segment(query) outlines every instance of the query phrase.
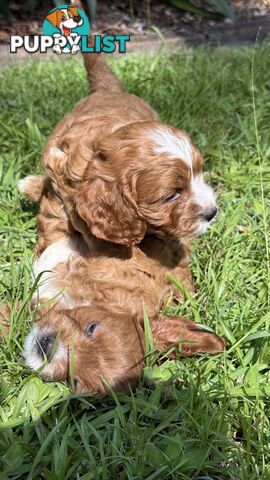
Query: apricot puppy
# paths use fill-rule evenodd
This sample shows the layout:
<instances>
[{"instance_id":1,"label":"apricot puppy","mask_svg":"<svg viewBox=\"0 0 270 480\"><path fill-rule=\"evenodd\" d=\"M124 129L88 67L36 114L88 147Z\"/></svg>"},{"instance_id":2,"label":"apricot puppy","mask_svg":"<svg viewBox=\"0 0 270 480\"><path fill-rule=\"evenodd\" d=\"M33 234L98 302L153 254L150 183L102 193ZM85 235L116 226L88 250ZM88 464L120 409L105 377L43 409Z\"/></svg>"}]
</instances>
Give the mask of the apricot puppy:
<instances>
[{"instance_id":1,"label":"apricot puppy","mask_svg":"<svg viewBox=\"0 0 270 480\"><path fill-rule=\"evenodd\" d=\"M203 177L203 157L186 132L169 125L160 122L157 114L145 101L135 95L124 92L121 85L99 55L95 54L84 54L83 57L89 81L90 95L78 102L73 111L67 114L54 129L43 152L42 162L46 172L52 181L54 190L63 201L69 218L75 229L81 232L89 244L93 237L126 246L137 245L150 234L163 239L174 239L181 242L205 232L217 213L217 207L214 193Z\"/></svg>"},{"instance_id":2,"label":"apricot puppy","mask_svg":"<svg viewBox=\"0 0 270 480\"><path fill-rule=\"evenodd\" d=\"M51 380L69 380L73 374L77 392L97 392L103 394L107 392L109 384L115 390L127 392L136 385L144 366L145 344L143 318L126 313L112 314L106 309L91 306L64 310L53 310L42 316L26 339L24 349L24 355L27 365L36 370L41 368L41 374L43 378ZM204 352L214 354L220 353L224 349L225 341L215 334L207 331L193 322L182 318L168 318L157 315L150 319L153 339L159 352L174 344L181 356L189 356Z\"/></svg>"}]
</instances>

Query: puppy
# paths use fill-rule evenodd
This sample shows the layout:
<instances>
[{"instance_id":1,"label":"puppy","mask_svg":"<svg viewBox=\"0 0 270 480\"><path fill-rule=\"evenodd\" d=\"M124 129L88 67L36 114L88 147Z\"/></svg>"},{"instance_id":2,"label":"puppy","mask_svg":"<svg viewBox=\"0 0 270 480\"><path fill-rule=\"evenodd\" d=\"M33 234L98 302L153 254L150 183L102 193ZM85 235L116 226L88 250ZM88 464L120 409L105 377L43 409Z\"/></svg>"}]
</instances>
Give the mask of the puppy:
<instances>
[{"instance_id":1,"label":"puppy","mask_svg":"<svg viewBox=\"0 0 270 480\"><path fill-rule=\"evenodd\" d=\"M146 102L134 95L123 92L121 85L100 57L94 54L83 54L90 85L91 94L76 105L73 111L65 116L55 128L45 148L42 161L55 192L62 201L68 217L74 229L82 234L90 249L95 249L103 239L109 246L113 243L124 247L117 249L117 256L126 254L131 257L142 252L150 257L158 244L160 252L156 258L157 265L167 267L192 292L192 281L188 265L190 257L190 239L205 232L217 213L215 196L211 187L206 184L203 178L203 158L186 133L171 126L160 122L156 113Z\"/></svg>"},{"instance_id":2,"label":"puppy","mask_svg":"<svg viewBox=\"0 0 270 480\"><path fill-rule=\"evenodd\" d=\"M39 319L26 339L24 350L24 354L27 365L34 369L41 369L41 375L45 378L55 380L68 380L71 374L75 377L76 391L94 391L104 394L107 390L106 381L116 390L126 391L136 384L144 365L145 345L144 341L143 302L150 315L150 321L153 335L158 351L162 351L172 345L178 346L178 351L183 355L188 356L203 352L213 354L221 352L224 348L225 343L223 339L188 320L181 318L167 318L156 314L163 298L169 294L170 288L164 271L156 260L135 247L135 255L122 257L122 248L116 254L119 246L105 242L107 251L106 256L102 245L91 251L81 235L73 229L59 199L53 190L49 180L41 176L30 176L20 182L20 188L29 199L40 202L40 212L38 216L38 224L39 236L33 270L36 277L42 274L41 283L32 301L39 306ZM156 250L156 256L160 257L160 249ZM48 302L53 296L53 301Z\"/></svg>"},{"instance_id":3,"label":"puppy","mask_svg":"<svg viewBox=\"0 0 270 480\"><path fill-rule=\"evenodd\" d=\"M217 213L215 196L211 188L205 183L202 172L203 158L186 133L171 126L159 122L157 114L146 102L134 95L123 92L120 84L100 57L94 54L83 54L92 93L77 104L72 112L66 115L53 131L43 154L43 164L48 175L52 180L54 189L63 201L75 229L80 230L88 241L91 235L112 242L128 246L138 244L150 233L160 238L187 239L205 232Z\"/></svg>"},{"instance_id":4,"label":"puppy","mask_svg":"<svg viewBox=\"0 0 270 480\"><path fill-rule=\"evenodd\" d=\"M24 347L24 355L26 363L34 370L40 369L41 376L48 380L74 380L76 392L94 392L105 394L108 390L108 385L116 391L127 392L136 385L144 367L145 343L143 324L143 317L133 316L127 313L112 314L109 309L91 306L67 310L52 310L42 316L26 339ZM209 333L200 326L191 321L181 318L168 318L160 316L156 316L150 319L150 323L154 342L158 351L162 351L169 347L175 346L180 355L189 356L205 352L213 354L220 353L224 347L224 341L213 333Z\"/></svg>"},{"instance_id":5,"label":"puppy","mask_svg":"<svg viewBox=\"0 0 270 480\"><path fill-rule=\"evenodd\" d=\"M40 201L40 211L38 215L38 240L36 250L36 255L33 267L34 277L38 278L42 275L39 287L33 298L33 303L48 303L48 299L54 299L52 303L61 302L67 308L88 304L92 302L99 305L108 305L113 313L114 308L125 311L129 306L135 314L141 314L144 305L149 315L153 315L159 312L160 308L175 294L180 295L179 290L173 288L168 275L177 273L182 283L188 290L192 290L192 280L188 267L186 252L181 246L174 247L153 236L148 236L141 242L140 246L126 247L96 239L90 248L81 234L75 231L59 198L53 190L50 180L44 176L29 176L19 182L19 188L26 197L33 201Z\"/></svg>"}]
</instances>

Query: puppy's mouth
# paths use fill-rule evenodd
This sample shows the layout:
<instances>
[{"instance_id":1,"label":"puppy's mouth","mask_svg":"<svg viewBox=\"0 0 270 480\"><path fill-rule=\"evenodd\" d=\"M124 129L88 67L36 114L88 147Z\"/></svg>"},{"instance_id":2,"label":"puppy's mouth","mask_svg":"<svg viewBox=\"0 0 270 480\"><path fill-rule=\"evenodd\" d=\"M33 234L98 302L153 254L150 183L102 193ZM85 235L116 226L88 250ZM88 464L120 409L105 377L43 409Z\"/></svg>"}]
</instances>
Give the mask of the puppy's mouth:
<instances>
[{"instance_id":1,"label":"puppy's mouth","mask_svg":"<svg viewBox=\"0 0 270 480\"><path fill-rule=\"evenodd\" d=\"M71 30L72 29L65 27L63 24L63 32L65 36L68 36L70 34Z\"/></svg>"},{"instance_id":2,"label":"puppy's mouth","mask_svg":"<svg viewBox=\"0 0 270 480\"><path fill-rule=\"evenodd\" d=\"M201 236L201 235L205 234L208 229L210 225L210 223L205 221L200 221L197 226L196 233L195 232L195 237Z\"/></svg>"},{"instance_id":3,"label":"puppy's mouth","mask_svg":"<svg viewBox=\"0 0 270 480\"><path fill-rule=\"evenodd\" d=\"M23 355L26 365L35 371L39 370L42 377L48 379L56 379L60 380L65 378L68 361L68 350L62 343L56 334L47 328L43 328L36 324L27 336L24 344Z\"/></svg>"}]
</instances>

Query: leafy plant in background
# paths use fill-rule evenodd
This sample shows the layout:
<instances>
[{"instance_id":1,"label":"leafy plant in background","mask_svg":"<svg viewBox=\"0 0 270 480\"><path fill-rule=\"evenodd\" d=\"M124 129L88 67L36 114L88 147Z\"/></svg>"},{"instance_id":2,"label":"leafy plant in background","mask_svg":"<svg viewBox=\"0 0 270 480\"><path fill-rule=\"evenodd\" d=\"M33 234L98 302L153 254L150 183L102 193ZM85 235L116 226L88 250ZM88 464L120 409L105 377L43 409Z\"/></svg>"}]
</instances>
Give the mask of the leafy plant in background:
<instances>
[{"instance_id":1,"label":"leafy plant in background","mask_svg":"<svg viewBox=\"0 0 270 480\"><path fill-rule=\"evenodd\" d=\"M211 12L205 8L200 7L196 5L189 0L165 0L165 2L174 6L179 9L183 10L205 17L215 19L222 17L227 17L234 21L238 18L234 10L226 0L206 0L205 4L206 3L212 7L213 7L216 12Z\"/></svg>"},{"instance_id":2,"label":"leafy plant in background","mask_svg":"<svg viewBox=\"0 0 270 480\"><path fill-rule=\"evenodd\" d=\"M96 0L81 0L77 3L81 3L84 9L88 14L91 20L95 17L96 5ZM7 21L10 22L14 20L9 4L8 0L0 0L0 13L2 13ZM32 16L34 15L38 7L39 3L37 0L27 0L26 4L30 14ZM53 0L55 7L71 3L76 5L76 1L72 0L68 1L69 0Z\"/></svg>"},{"instance_id":3,"label":"leafy plant in background","mask_svg":"<svg viewBox=\"0 0 270 480\"><path fill-rule=\"evenodd\" d=\"M13 17L7 2L6 0L0 0L0 12L8 22L12 21L13 19Z\"/></svg>"},{"instance_id":4,"label":"leafy plant in background","mask_svg":"<svg viewBox=\"0 0 270 480\"><path fill-rule=\"evenodd\" d=\"M217 20L225 17L229 18L233 21L237 20L237 15L231 6L230 3L225 0L206 0L206 7L210 5L214 9L213 13L206 8L200 7L189 0L164 0L165 3L172 5L181 10L185 11L204 17ZM95 19L96 5L96 0L82 0L80 2L85 10L88 14L91 20ZM0 11L4 16L7 21L11 21L13 17L7 0L0 0ZM30 14L34 14L38 6L37 0L28 0L27 3ZM151 0L146 0L147 12L147 16L149 20L151 9ZM54 0L55 7L69 3L65 0ZM130 11L133 12L133 17L136 1L134 0L129 0L130 7ZM76 1L69 2L76 4Z\"/></svg>"}]
</instances>

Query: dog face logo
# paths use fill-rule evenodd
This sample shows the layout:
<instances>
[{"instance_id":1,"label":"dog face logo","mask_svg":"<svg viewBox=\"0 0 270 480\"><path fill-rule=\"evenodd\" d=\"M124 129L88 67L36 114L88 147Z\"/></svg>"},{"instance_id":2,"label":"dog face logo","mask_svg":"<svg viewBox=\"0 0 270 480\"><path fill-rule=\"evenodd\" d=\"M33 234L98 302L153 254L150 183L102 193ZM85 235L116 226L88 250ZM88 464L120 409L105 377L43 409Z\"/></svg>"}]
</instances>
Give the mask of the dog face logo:
<instances>
[{"instance_id":1,"label":"dog face logo","mask_svg":"<svg viewBox=\"0 0 270 480\"><path fill-rule=\"evenodd\" d=\"M83 18L79 15L77 7L69 7L67 8L63 8L55 10L46 16L46 18L53 26L58 28L61 31L62 35L67 36L71 33L72 29L82 25L83 23Z\"/></svg>"},{"instance_id":2,"label":"dog face logo","mask_svg":"<svg viewBox=\"0 0 270 480\"><path fill-rule=\"evenodd\" d=\"M90 33L90 24L84 12L80 9L76 7L67 5L60 6L62 7L58 7L49 12L44 21L43 26L43 35L50 35L54 37L54 45L52 48L56 54L67 53L76 54L81 48L81 38L83 35L88 36Z\"/></svg>"}]
</instances>

